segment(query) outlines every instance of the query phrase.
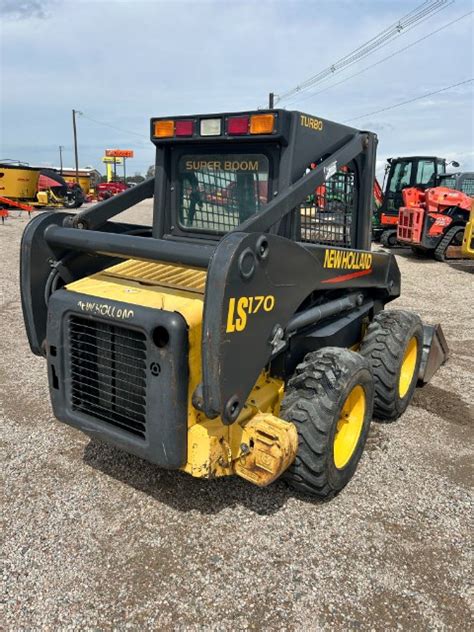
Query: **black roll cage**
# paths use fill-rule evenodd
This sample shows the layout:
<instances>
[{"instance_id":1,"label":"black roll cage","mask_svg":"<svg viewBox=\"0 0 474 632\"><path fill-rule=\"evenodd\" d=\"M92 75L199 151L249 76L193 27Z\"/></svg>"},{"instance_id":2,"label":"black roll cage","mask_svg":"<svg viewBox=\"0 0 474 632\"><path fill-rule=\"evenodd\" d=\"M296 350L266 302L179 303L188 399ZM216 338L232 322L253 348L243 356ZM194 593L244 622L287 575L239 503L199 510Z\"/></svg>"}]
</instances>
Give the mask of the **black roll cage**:
<instances>
[{"instance_id":1,"label":"black roll cage","mask_svg":"<svg viewBox=\"0 0 474 632\"><path fill-rule=\"evenodd\" d=\"M170 249L162 242L187 242L188 248L180 263L187 264L199 262L204 267L208 267L208 249L200 250L203 243L214 244L222 239L222 235L209 234L176 230L174 222L176 218L170 216L170 209L177 210L172 198L175 194L175 174L171 154L175 147L157 146L155 176L132 188L64 220L64 229L59 240L57 225L48 230L48 243L54 248L67 248L91 251L94 247L99 252L119 257L130 257L130 248L125 248L121 240L123 236L109 233L105 228L106 223L121 212L148 198L154 197L152 236L154 240L153 247L146 237L134 237L134 258L152 261L171 261ZM252 144L229 144L225 151L229 153L254 149L270 158L272 175L269 179L270 196L269 201L259 212L236 227L231 232L247 233L258 232L276 232L288 238L296 238L295 231L291 227L290 214L308 196L327 180L327 174L334 171L334 165L341 167L354 161L358 186L355 214L356 221L353 248L370 249L370 213L376 145L377 141L374 133L351 130L353 134L343 136L334 150L321 156L312 154L305 148L311 160L319 160L317 167L296 180L285 185L288 176L284 172L287 160L282 153L281 160L276 159L283 146L265 141L264 145ZM197 143L180 147L176 153L177 157L197 149L203 153L210 153L223 148L222 143L201 148ZM86 229L82 236L74 231L78 229Z\"/></svg>"}]
</instances>

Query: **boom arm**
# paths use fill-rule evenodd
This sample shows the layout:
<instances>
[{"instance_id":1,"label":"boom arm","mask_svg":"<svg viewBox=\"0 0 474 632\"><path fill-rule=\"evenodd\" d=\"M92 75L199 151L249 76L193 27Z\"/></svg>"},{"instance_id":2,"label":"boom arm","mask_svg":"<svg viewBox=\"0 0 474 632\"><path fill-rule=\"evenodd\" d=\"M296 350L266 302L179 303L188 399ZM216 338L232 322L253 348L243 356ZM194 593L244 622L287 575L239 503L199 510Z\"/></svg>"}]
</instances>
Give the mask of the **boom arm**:
<instances>
[{"instance_id":1,"label":"boom arm","mask_svg":"<svg viewBox=\"0 0 474 632\"><path fill-rule=\"evenodd\" d=\"M232 232L219 243L210 261L206 286L202 348L203 383L193 400L196 406L203 409L208 417L220 415L226 424L236 420L263 367L267 365L275 351L285 347L291 331L318 318L292 317L305 299L314 292L324 295L334 290L355 291L357 299L352 308L370 301L380 300L381 304L398 297L400 290L400 273L394 257L386 254L315 246L307 247L276 235L268 234ZM343 312L344 306L339 303L337 311ZM328 311L326 317L335 313Z\"/></svg>"}]
</instances>

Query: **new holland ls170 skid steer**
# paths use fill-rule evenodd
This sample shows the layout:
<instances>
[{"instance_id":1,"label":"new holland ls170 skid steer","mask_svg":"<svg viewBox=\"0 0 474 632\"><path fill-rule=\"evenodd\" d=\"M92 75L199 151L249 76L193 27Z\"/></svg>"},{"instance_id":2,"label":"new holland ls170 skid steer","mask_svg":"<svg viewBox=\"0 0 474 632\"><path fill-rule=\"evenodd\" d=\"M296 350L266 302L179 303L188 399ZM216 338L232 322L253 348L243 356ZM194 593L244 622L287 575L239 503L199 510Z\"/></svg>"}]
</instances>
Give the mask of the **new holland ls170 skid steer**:
<instances>
[{"instance_id":1,"label":"new holland ls170 skid steer","mask_svg":"<svg viewBox=\"0 0 474 632\"><path fill-rule=\"evenodd\" d=\"M416 313L383 310L386 304L400 295L400 273L393 255L370 251L371 210L376 144L376 135L293 111L271 110L151 119L151 139L156 147L156 177L78 214L46 212L29 223L22 238L21 285L24 316L32 352L46 357L53 410L58 419L91 435L166 468L181 469L198 478L236 474L258 485L266 485L282 475L295 489L330 498L350 480L360 459L372 417L395 420L407 408L418 380L427 381L447 356L447 348L439 327L423 326ZM153 223L149 228L109 220L120 212L149 197L154 197Z\"/></svg>"}]
</instances>

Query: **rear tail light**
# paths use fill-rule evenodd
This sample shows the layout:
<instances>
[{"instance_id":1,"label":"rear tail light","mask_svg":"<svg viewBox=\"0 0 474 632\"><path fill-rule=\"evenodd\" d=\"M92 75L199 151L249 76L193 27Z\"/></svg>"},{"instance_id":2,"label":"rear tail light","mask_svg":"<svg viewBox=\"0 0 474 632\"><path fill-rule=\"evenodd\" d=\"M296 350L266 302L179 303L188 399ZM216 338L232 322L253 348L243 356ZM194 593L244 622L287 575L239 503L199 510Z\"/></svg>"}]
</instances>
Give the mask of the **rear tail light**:
<instances>
[{"instance_id":1,"label":"rear tail light","mask_svg":"<svg viewBox=\"0 0 474 632\"><path fill-rule=\"evenodd\" d=\"M153 134L154 138L171 139L177 137L193 137L198 131L201 137L215 137L223 135L223 118L204 118L199 121L199 130L196 120L188 119L179 119L177 120L169 119L154 121L153 126ZM225 131L228 136L240 136L262 134L271 134L276 131L276 116L272 113L264 114L245 114L234 116L229 116L225 122Z\"/></svg>"},{"instance_id":2,"label":"rear tail light","mask_svg":"<svg viewBox=\"0 0 474 632\"><path fill-rule=\"evenodd\" d=\"M221 121L220 117L215 119L202 119L200 123L200 136L221 136Z\"/></svg>"},{"instance_id":3,"label":"rear tail light","mask_svg":"<svg viewBox=\"0 0 474 632\"><path fill-rule=\"evenodd\" d=\"M227 125L227 133L230 135L244 135L248 134L249 124L249 116L240 116L236 117L228 118Z\"/></svg>"},{"instance_id":4,"label":"rear tail light","mask_svg":"<svg viewBox=\"0 0 474 632\"><path fill-rule=\"evenodd\" d=\"M154 127L154 136L159 138L174 137L174 120L162 120L155 122Z\"/></svg>"},{"instance_id":5,"label":"rear tail light","mask_svg":"<svg viewBox=\"0 0 474 632\"><path fill-rule=\"evenodd\" d=\"M192 136L194 132L194 122L191 120L177 120L175 123L175 136Z\"/></svg>"},{"instance_id":6,"label":"rear tail light","mask_svg":"<svg viewBox=\"0 0 474 632\"><path fill-rule=\"evenodd\" d=\"M275 124L275 118L274 114L260 114L256 115L252 115L250 118L250 134L269 134L273 132Z\"/></svg>"}]
</instances>

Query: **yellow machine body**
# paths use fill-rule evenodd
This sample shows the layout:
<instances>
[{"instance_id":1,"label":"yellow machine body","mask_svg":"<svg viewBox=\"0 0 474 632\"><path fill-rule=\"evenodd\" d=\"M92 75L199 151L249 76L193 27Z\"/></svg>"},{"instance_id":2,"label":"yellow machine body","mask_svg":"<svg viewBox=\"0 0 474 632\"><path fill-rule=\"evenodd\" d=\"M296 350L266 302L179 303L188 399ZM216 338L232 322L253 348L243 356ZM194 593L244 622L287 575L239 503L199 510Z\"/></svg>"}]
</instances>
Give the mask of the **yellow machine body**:
<instances>
[{"instance_id":1,"label":"yellow machine body","mask_svg":"<svg viewBox=\"0 0 474 632\"><path fill-rule=\"evenodd\" d=\"M202 324L206 270L172 264L156 263L128 260L91 276L68 284L65 289L88 295L181 314L188 326L189 350L189 378L187 416L187 463L181 468L193 476L206 478L236 474L258 485L267 485L279 477L295 458L297 449L297 433L294 425L279 418L278 414L284 390L282 381L269 377L264 371L259 377L237 421L231 425L225 425L220 418L210 419L192 405L192 395L196 387L201 381L201 354Z\"/></svg>"},{"instance_id":2,"label":"yellow machine body","mask_svg":"<svg viewBox=\"0 0 474 632\"><path fill-rule=\"evenodd\" d=\"M30 167L9 165L0 165L0 195L13 200L25 202L34 207L40 207L47 206L61 208L63 207L63 199L55 195L51 189L42 191L38 191L38 183L40 175L40 169Z\"/></svg>"},{"instance_id":3,"label":"yellow machine body","mask_svg":"<svg viewBox=\"0 0 474 632\"><path fill-rule=\"evenodd\" d=\"M48 191L39 191L36 196L36 199L39 205L43 205L45 206L49 204L50 200L50 196L48 195Z\"/></svg>"},{"instance_id":4,"label":"yellow machine body","mask_svg":"<svg viewBox=\"0 0 474 632\"><path fill-rule=\"evenodd\" d=\"M466 258L470 258L474 259L474 200L473 200L468 223L467 222L463 237L462 248L462 256Z\"/></svg>"},{"instance_id":5,"label":"yellow machine body","mask_svg":"<svg viewBox=\"0 0 474 632\"><path fill-rule=\"evenodd\" d=\"M5 165L0 165L0 196L7 197L16 200L29 200L34 201L36 198L40 169L26 168L21 166Z\"/></svg>"},{"instance_id":6,"label":"yellow machine body","mask_svg":"<svg viewBox=\"0 0 474 632\"><path fill-rule=\"evenodd\" d=\"M90 174L84 175L79 174L78 178L79 184L84 194L88 195L91 189L93 188ZM71 183L76 183L76 179L75 175L65 175L64 172L62 176L66 182Z\"/></svg>"},{"instance_id":7,"label":"yellow machine body","mask_svg":"<svg viewBox=\"0 0 474 632\"><path fill-rule=\"evenodd\" d=\"M33 206L38 207L42 207L46 206L54 208L61 208L64 206L63 202L63 198L56 195L52 189L45 189L47 190L38 191L35 196L35 199L28 202Z\"/></svg>"}]
</instances>

